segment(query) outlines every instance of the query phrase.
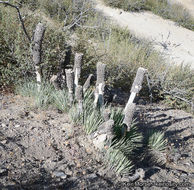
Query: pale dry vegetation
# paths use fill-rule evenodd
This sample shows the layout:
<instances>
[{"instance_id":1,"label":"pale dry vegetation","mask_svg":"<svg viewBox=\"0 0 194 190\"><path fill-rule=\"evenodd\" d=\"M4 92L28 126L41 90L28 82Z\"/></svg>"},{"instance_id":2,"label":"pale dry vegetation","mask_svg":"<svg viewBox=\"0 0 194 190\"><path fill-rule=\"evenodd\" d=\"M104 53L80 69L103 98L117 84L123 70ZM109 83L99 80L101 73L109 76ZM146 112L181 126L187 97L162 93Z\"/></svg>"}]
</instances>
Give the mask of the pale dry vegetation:
<instances>
[{"instance_id":1,"label":"pale dry vegetation","mask_svg":"<svg viewBox=\"0 0 194 190\"><path fill-rule=\"evenodd\" d=\"M194 30L194 20L190 14L185 8L178 4L172 3L171 3L167 0L104 0L105 3L110 6L123 9L127 11L142 11L146 10L147 11L151 11L155 14L156 14L166 19L170 19L174 21L181 26L182 26L191 30Z\"/></svg>"}]
</instances>

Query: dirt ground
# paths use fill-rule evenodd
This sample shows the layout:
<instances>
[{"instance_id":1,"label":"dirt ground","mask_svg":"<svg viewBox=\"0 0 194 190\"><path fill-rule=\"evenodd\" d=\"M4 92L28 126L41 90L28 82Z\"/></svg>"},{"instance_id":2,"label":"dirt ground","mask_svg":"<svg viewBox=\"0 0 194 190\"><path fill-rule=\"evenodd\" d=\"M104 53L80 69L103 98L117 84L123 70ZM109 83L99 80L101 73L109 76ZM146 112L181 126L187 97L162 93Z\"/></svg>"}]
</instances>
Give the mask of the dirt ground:
<instances>
[{"instance_id":1,"label":"dirt ground","mask_svg":"<svg viewBox=\"0 0 194 190\"><path fill-rule=\"evenodd\" d=\"M157 128L163 131L168 139L168 163L166 167L145 167L145 177L141 183L137 182L136 187L124 182L105 166L99 153L88 140L81 126L76 126L72 125L67 116L52 108L48 110L39 110L33 106L33 102L29 99L14 95L0 96L0 189L68 189L132 189L151 189L146 184L154 183L151 187L152 189L193 189L194 181L194 159L193 155L194 149L194 135L193 131L194 121L192 115L181 111L152 104L144 105L138 105L136 116L139 122L138 127L146 129L149 128ZM157 187L159 182L167 182L169 181L174 182L171 188L167 185L164 187ZM186 187L180 187L181 183ZM179 187L174 188L175 184Z\"/></svg>"},{"instance_id":2,"label":"dirt ground","mask_svg":"<svg viewBox=\"0 0 194 190\"><path fill-rule=\"evenodd\" d=\"M120 9L115 9L104 5L102 0L94 0L96 3L96 9L101 12L112 20L113 24L116 24L121 27L126 28L136 36L139 38L145 39L152 43L154 48L163 54L169 64L182 64L187 65L187 64L191 65L191 68L194 69L194 32L185 28L179 26L175 23L169 20L166 20L150 12L141 12L139 13L127 12Z\"/></svg>"}]
</instances>

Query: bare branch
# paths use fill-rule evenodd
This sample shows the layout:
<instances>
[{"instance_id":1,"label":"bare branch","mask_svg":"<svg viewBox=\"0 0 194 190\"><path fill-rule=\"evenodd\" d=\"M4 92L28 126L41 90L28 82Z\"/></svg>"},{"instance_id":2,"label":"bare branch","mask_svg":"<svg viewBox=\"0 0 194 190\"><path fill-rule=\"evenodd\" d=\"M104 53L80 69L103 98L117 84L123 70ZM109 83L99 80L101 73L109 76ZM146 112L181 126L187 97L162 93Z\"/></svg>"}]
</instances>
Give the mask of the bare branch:
<instances>
[{"instance_id":1,"label":"bare branch","mask_svg":"<svg viewBox=\"0 0 194 190\"><path fill-rule=\"evenodd\" d=\"M17 7L17 6L12 4L8 1L0 1L0 3L4 4L5 5L9 6L16 9L18 14L18 16L22 26L22 28L29 42L31 42L31 39L28 33L27 32L26 28L25 27L23 19L21 15L19 7Z\"/></svg>"},{"instance_id":2,"label":"bare branch","mask_svg":"<svg viewBox=\"0 0 194 190\"><path fill-rule=\"evenodd\" d=\"M77 16L73 19L72 23L66 26L64 26L64 30L68 29L68 30L75 26L75 25L79 25L79 22L84 18L88 16L84 14L86 13L91 9L88 9L82 12ZM64 21L65 24L67 20L67 14L66 17Z\"/></svg>"}]
</instances>

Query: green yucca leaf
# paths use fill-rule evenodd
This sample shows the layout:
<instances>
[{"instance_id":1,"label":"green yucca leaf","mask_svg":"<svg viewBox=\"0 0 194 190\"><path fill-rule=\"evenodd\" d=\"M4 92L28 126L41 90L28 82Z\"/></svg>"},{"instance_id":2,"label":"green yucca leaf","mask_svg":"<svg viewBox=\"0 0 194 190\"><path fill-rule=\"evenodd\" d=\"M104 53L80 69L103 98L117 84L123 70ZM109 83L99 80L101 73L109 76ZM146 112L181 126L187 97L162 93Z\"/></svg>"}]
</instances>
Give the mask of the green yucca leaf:
<instances>
[{"instance_id":1,"label":"green yucca leaf","mask_svg":"<svg viewBox=\"0 0 194 190\"><path fill-rule=\"evenodd\" d=\"M151 150L152 149L163 152L164 151L166 150L167 142L167 141L164 137L164 133L159 131L158 132L154 132L153 130L149 132L148 137L148 146Z\"/></svg>"},{"instance_id":2,"label":"green yucca leaf","mask_svg":"<svg viewBox=\"0 0 194 190\"><path fill-rule=\"evenodd\" d=\"M67 112L68 112L69 108L68 103L68 95L66 90L60 90L62 91L57 91L53 93L54 102L53 102L56 108L60 110L60 111Z\"/></svg>"},{"instance_id":3,"label":"green yucca leaf","mask_svg":"<svg viewBox=\"0 0 194 190\"><path fill-rule=\"evenodd\" d=\"M128 157L122 153L119 149L110 148L107 152L106 155L106 157L109 167L113 170L118 174L130 174L131 170L133 167L132 161L130 161Z\"/></svg>"}]
</instances>

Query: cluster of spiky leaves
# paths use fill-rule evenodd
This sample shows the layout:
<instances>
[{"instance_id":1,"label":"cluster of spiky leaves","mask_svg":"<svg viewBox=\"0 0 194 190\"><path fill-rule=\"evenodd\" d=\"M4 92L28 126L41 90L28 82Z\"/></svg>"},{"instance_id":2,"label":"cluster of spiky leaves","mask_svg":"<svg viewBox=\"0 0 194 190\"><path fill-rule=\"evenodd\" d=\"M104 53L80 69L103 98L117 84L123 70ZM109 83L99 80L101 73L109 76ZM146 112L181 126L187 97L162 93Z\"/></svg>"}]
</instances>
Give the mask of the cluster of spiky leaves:
<instances>
[{"instance_id":1,"label":"cluster of spiky leaves","mask_svg":"<svg viewBox=\"0 0 194 190\"><path fill-rule=\"evenodd\" d=\"M146 159L147 157L150 163L148 164L154 165L152 164L160 165L164 165L166 161L166 154L165 156L166 151L167 141L164 136L164 133L160 131L149 130L147 134L147 138L146 139L147 141L146 146L147 144L147 149L146 154L147 152Z\"/></svg>"},{"instance_id":2,"label":"cluster of spiky leaves","mask_svg":"<svg viewBox=\"0 0 194 190\"><path fill-rule=\"evenodd\" d=\"M41 84L40 88L38 87L36 82L34 81L26 81L28 82L20 83L16 88L16 93L17 91L20 95L29 97L33 98L34 102L34 105L39 108L46 108L51 104L53 104L53 96L55 89L50 85L46 82L42 82L42 86Z\"/></svg>"},{"instance_id":3,"label":"cluster of spiky leaves","mask_svg":"<svg viewBox=\"0 0 194 190\"><path fill-rule=\"evenodd\" d=\"M54 102L54 106L60 110L60 111L65 112L67 113L69 109L68 108L68 95L66 90L64 89L65 90L55 91L53 94Z\"/></svg>"},{"instance_id":4,"label":"cluster of spiky leaves","mask_svg":"<svg viewBox=\"0 0 194 190\"><path fill-rule=\"evenodd\" d=\"M125 133L125 136L123 136L122 131L124 115L123 114L123 110L120 108L114 108L108 107L111 111L110 118L114 120L114 137L111 143L105 151L105 157L108 164L110 168L114 170L118 174L126 175L130 174L135 165L137 160L133 159L138 156L137 153L139 150L145 155L149 162L155 164L154 163L163 164L164 160L162 155L165 151L166 147L166 141L162 132L149 131L146 136L139 132L135 121L132 122L130 130ZM84 110L82 114L78 113L77 105L75 101L71 107L68 103L68 95L66 90L56 91L53 86L48 83L43 83L39 89L36 83L32 81L18 85L17 92L23 96L27 96L33 98L36 106L40 108L46 108L50 104L63 112L68 113L73 123L76 124L83 125L84 129L87 134L90 134L96 131L100 125L104 122L103 118L101 114L102 110L106 108L106 106L100 110L93 107L93 91L90 89L84 94L83 105ZM146 139L144 143L143 139Z\"/></svg>"}]
</instances>

